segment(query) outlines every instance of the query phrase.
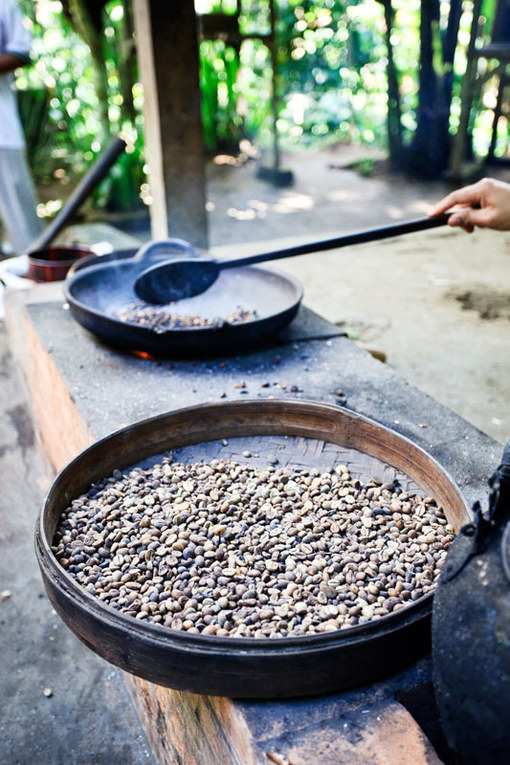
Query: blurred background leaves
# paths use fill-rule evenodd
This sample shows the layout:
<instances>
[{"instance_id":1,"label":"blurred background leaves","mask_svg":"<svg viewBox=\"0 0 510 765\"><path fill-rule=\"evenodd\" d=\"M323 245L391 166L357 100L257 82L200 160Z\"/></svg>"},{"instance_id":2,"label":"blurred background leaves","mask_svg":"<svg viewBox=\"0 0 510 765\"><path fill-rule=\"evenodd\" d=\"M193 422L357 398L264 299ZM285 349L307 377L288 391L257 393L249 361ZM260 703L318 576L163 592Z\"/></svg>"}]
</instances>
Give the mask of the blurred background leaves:
<instances>
[{"instance_id":1,"label":"blurred background leaves","mask_svg":"<svg viewBox=\"0 0 510 765\"><path fill-rule=\"evenodd\" d=\"M420 121L436 105L438 89L449 78L440 131L433 139L446 145L456 128L460 106L460 87L471 20L472 2L428 0L275 0L273 6L269 0L194 0L199 20L214 17L227 32L216 37L203 35L200 45L200 81L205 150L210 157L218 153L239 154L242 143L251 145L253 154L270 151L276 135L283 150L315 149L344 142L376 146L389 155L400 153L397 164L403 170L413 154L430 150L419 145ZM16 72L20 111L27 138L29 157L38 186L49 189L43 215L52 216L61 204L56 190L71 188L95 160L112 135L119 133L128 139L128 149L90 200L97 209L112 212L142 210L147 188L143 139L143 91L138 78L131 0L19 0L34 35L33 64ZM474 151L483 150L489 139L489 129L481 118L473 131ZM435 90L425 91L418 75L429 53ZM423 37L424 17L432 31L431 51L427 51ZM484 19L490 24L496 0L484 0ZM454 40L445 59L445 38L454 26ZM389 62L395 75L389 92ZM432 167L425 154L424 169Z\"/></svg>"}]
</instances>

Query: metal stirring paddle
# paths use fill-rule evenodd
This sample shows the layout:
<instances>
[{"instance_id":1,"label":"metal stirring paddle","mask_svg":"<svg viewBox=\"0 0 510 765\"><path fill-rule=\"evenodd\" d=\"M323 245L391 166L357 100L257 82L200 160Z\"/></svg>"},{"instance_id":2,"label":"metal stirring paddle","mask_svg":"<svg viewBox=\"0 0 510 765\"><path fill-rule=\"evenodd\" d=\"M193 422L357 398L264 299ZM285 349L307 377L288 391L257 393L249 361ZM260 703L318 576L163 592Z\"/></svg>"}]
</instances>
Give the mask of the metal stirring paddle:
<instances>
[{"instance_id":1,"label":"metal stirring paddle","mask_svg":"<svg viewBox=\"0 0 510 765\"><path fill-rule=\"evenodd\" d=\"M375 228L324 240L314 241L269 252L233 259L196 258L198 259L178 258L156 264L144 270L135 280L134 291L140 299L153 304L166 304L203 293L215 282L222 270L229 268L238 268L263 262L369 242L397 236L440 226L447 223L450 213L444 213L438 216L422 218Z\"/></svg>"}]
</instances>

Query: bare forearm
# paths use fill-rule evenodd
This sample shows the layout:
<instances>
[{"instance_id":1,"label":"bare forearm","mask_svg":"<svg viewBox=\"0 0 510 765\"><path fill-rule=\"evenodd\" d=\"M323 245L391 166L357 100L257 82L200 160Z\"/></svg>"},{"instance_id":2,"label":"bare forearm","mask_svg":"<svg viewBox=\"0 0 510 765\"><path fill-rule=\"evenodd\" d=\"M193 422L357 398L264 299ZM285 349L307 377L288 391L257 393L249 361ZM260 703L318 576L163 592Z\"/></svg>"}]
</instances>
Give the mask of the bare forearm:
<instances>
[{"instance_id":1,"label":"bare forearm","mask_svg":"<svg viewBox=\"0 0 510 765\"><path fill-rule=\"evenodd\" d=\"M5 53L0 54L0 73L6 73L14 70L19 67L24 66L28 63L28 58L23 57L23 56L8 52L3 52Z\"/></svg>"}]
</instances>

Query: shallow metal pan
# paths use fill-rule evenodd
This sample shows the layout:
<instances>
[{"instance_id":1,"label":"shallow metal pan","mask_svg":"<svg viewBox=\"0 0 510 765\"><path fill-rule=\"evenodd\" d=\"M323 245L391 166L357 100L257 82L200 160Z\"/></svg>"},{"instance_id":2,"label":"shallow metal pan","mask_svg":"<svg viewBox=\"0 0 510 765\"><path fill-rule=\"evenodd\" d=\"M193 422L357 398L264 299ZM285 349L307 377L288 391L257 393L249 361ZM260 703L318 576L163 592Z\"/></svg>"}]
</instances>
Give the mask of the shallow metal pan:
<instances>
[{"instance_id":1,"label":"shallow metal pan","mask_svg":"<svg viewBox=\"0 0 510 765\"><path fill-rule=\"evenodd\" d=\"M247 322L232 324L224 323L214 327L173 329L160 333L142 326L120 320L116 315L119 309L137 300L133 287L137 274L162 258L156 254L137 261L134 257L136 249L129 249L80 261L71 271L64 285L64 293L73 316L81 325L107 343L123 350L144 352L159 356L200 356L249 351L262 342L275 339L279 331L289 324L296 315L303 296L303 288L297 279L276 269L251 266L225 271L207 293L179 302L172 311L184 315L196 315L213 319L226 316L239 306L257 313Z\"/></svg>"},{"instance_id":2,"label":"shallow metal pan","mask_svg":"<svg viewBox=\"0 0 510 765\"><path fill-rule=\"evenodd\" d=\"M374 681L400 670L429 649L432 595L428 595L398 611L371 623L323 634L271 640L194 635L153 624L142 623L106 605L82 588L60 567L50 547L59 518L71 500L116 469L123 469L170 450L196 445L198 449L222 439L245 441L256 436L262 440L277 437L290 451L294 438L297 444L294 460L320 467L315 446L304 455L302 443L315 439L324 444L323 453L329 451L329 459L351 462L365 471L374 470L367 457L383 462L384 480L401 473L438 501L452 525L458 530L469 518L467 507L457 487L437 462L409 440L371 420L334 405L286 400L267 400L200 405L168 413L134 424L92 445L69 464L56 479L44 503L36 531L36 553L47 593L55 608L72 631L96 653L125 670L160 685L197 693L250 698L294 697L336 691ZM191 457L201 459L199 452Z\"/></svg>"}]
</instances>

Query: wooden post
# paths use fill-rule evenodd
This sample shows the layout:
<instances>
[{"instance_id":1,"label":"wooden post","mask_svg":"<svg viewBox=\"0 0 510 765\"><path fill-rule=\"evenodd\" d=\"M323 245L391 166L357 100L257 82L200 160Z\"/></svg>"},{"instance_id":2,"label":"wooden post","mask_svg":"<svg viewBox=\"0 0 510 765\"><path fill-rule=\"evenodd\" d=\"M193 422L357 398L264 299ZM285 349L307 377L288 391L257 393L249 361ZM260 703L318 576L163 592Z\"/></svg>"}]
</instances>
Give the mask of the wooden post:
<instances>
[{"instance_id":1,"label":"wooden post","mask_svg":"<svg viewBox=\"0 0 510 765\"><path fill-rule=\"evenodd\" d=\"M206 182L201 115L197 26L193 0L182 0L178 3L170 3L159 0L134 0L133 5L136 41L141 81L144 91L145 146L152 200L151 211L151 230L153 238L180 237L199 247L206 248L208 243L205 186Z\"/></svg>"}]
</instances>

